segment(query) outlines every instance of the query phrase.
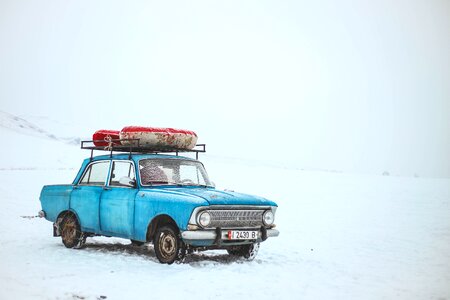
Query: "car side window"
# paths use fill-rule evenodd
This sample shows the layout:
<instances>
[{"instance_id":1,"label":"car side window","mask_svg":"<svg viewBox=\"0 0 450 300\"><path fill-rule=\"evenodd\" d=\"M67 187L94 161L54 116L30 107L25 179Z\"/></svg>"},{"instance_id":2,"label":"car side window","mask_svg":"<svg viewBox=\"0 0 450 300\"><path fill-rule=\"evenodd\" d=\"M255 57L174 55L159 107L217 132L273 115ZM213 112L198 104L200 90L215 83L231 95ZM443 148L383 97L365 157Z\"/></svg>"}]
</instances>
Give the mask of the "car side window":
<instances>
[{"instance_id":1,"label":"car side window","mask_svg":"<svg viewBox=\"0 0 450 300\"><path fill-rule=\"evenodd\" d=\"M120 179L124 177L127 177L134 181L135 181L135 171L132 163L127 161L114 161L113 164L111 179L110 184L112 186L125 186L120 183Z\"/></svg>"},{"instance_id":2,"label":"car side window","mask_svg":"<svg viewBox=\"0 0 450 300\"><path fill-rule=\"evenodd\" d=\"M109 162L107 161L103 161L105 162L100 162L94 163L89 166L79 184L82 185L99 185L103 186L105 183L109 168Z\"/></svg>"}]
</instances>

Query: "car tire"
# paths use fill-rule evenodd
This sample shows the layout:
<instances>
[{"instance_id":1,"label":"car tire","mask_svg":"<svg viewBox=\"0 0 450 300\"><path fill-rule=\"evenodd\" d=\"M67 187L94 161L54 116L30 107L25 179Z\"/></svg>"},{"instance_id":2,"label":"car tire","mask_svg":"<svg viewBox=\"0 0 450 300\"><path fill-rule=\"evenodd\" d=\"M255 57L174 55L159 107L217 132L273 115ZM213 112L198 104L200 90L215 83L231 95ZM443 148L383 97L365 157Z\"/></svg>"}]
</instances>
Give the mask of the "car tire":
<instances>
[{"instance_id":1,"label":"car tire","mask_svg":"<svg viewBox=\"0 0 450 300\"><path fill-rule=\"evenodd\" d=\"M81 230L81 228L76 216L70 213L65 216L61 222L61 236L63 244L68 248L73 248L78 249L83 247L85 243L86 239L86 235Z\"/></svg>"},{"instance_id":2,"label":"car tire","mask_svg":"<svg viewBox=\"0 0 450 300\"><path fill-rule=\"evenodd\" d=\"M183 243L180 238L178 233L172 225L166 225L157 229L154 239L154 248L156 256L160 263L167 264L171 264L176 261L180 261L184 259L185 252L185 248Z\"/></svg>"},{"instance_id":3,"label":"car tire","mask_svg":"<svg viewBox=\"0 0 450 300\"><path fill-rule=\"evenodd\" d=\"M231 255L235 256L242 257L248 260L253 260L256 256L258 252L260 245L259 243L255 243L251 244L238 246L235 246L226 250Z\"/></svg>"}]
</instances>

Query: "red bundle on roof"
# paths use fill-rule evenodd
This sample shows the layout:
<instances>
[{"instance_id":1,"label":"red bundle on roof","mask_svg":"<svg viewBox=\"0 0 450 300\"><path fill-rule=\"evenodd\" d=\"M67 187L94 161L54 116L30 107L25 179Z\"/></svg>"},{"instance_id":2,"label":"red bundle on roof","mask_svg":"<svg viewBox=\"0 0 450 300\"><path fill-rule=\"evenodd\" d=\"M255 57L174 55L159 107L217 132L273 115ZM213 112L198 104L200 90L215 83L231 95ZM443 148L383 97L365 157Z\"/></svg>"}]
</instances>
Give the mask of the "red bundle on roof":
<instances>
[{"instance_id":1,"label":"red bundle on roof","mask_svg":"<svg viewBox=\"0 0 450 300\"><path fill-rule=\"evenodd\" d=\"M120 142L113 140L119 140L120 138L120 132L115 130L106 130L102 129L95 132L92 137L94 145L98 147L106 147L111 145L116 146L121 145Z\"/></svg>"}]
</instances>

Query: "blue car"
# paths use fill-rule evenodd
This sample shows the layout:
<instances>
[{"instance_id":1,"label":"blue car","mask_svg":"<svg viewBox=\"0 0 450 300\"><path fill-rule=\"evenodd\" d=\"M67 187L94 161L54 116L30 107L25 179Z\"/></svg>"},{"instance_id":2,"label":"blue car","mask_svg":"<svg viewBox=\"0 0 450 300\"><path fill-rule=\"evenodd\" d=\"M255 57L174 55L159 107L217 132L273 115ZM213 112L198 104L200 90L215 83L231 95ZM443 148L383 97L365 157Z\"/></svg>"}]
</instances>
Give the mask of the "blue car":
<instances>
[{"instance_id":1,"label":"blue car","mask_svg":"<svg viewBox=\"0 0 450 300\"><path fill-rule=\"evenodd\" d=\"M263 198L230 191L218 191L210 181L203 165L199 160L178 155L178 150L175 155L137 152L131 149L129 153L112 153L118 149L110 149L111 153L107 155L93 156L84 160L79 171L72 184L44 186L40 196L42 209L38 214L53 223L53 236L61 236L63 244L69 248L82 248L87 237L100 235L130 239L135 246L153 242L156 257L160 262L170 264L176 261L182 261L186 254L195 251L213 249L226 249L230 255L253 259L258 251L259 243L270 237L278 236L279 231L275 229L274 219L277 206L275 202Z\"/></svg>"}]
</instances>

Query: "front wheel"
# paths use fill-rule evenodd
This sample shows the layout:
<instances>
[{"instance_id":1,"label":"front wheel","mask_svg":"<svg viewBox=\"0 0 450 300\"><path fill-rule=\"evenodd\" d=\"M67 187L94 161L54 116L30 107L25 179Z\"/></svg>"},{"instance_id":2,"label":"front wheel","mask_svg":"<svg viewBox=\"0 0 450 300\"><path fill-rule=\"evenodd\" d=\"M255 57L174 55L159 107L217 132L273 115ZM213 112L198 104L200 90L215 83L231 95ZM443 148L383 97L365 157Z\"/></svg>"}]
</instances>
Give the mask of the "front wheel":
<instances>
[{"instance_id":1,"label":"front wheel","mask_svg":"<svg viewBox=\"0 0 450 300\"><path fill-rule=\"evenodd\" d=\"M171 264L177 260L182 260L184 257L185 251L183 243L179 237L174 227L170 225L166 225L161 227L157 229L154 240L154 248L156 256L160 263Z\"/></svg>"},{"instance_id":2,"label":"front wheel","mask_svg":"<svg viewBox=\"0 0 450 300\"><path fill-rule=\"evenodd\" d=\"M86 240L86 236L84 232L82 232L78 221L76 216L72 214L67 214L61 222L61 236L63 244L68 248L73 248L78 249L84 246Z\"/></svg>"},{"instance_id":3,"label":"front wheel","mask_svg":"<svg viewBox=\"0 0 450 300\"><path fill-rule=\"evenodd\" d=\"M230 255L239 256L239 257L243 257L248 260L253 260L256 256L259 250L260 245L259 243L256 243L252 244L238 246L235 246L228 249L227 250Z\"/></svg>"}]
</instances>

